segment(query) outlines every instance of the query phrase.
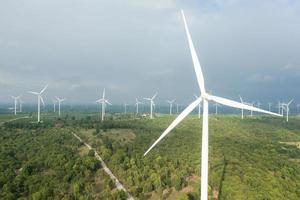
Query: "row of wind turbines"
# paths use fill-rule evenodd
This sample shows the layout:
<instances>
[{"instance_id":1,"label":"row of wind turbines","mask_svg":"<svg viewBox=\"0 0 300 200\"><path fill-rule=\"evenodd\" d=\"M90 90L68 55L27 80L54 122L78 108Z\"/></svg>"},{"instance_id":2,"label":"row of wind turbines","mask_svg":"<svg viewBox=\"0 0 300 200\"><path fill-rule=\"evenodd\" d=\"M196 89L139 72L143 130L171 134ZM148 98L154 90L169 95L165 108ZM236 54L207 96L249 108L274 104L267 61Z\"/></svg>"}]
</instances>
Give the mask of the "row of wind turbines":
<instances>
[{"instance_id":1,"label":"row of wind turbines","mask_svg":"<svg viewBox=\"0 0 300 200\"><path fill-rule=\"evenodd\" d=\"M293 101L293 99L287 103L282 102L278 102L278 114L284 115L283 114L285 110L286 112L286 121L288 121L289 117L289 107L290 105ZM105 98L105 87L102 94L102 98L99 99L95 102L101 104L101 121L104 121L105 112L106 104L113 105L106 99ZM41 101L44 106L45 104L42 95L45 91L47 89L48 85L46 85L40 92L36 92L28 91L28 93L35 94L38 98L38 122L40 122L40 103ZM14 101L14 115L18 114L17 113L17 105L19 102L19 112L22 112L22 104L24 103L21 98L23 96L21 95L17 96L11 96L11 97ZM56 99L52 99L53 105L53 111L56 112L56 103L58 103L58 115L61 116L61 103L67 99L56 97L54 98ZM152 97L142 99L149 101L150 105L150 119L153 119L153 113L155 106L154 99L156 98L157 94L156 92ZM245 104L246 105L253 106L257 105L258 108L260 108L261 104L260 102L254 103L255 102L249 103L244 101L240 95L239 96L241 103ZM174 99L172 100L166 100L166 101L169 105L169 115L173 115L173 105L176 100ZM140 113L139 112L139 105L144 103L140 101L139 102L138 98L135 98L135 104L136 114ZM221 105L218 102L214 103L215 111L216 116L218 113L218 107L222 106ZM198 118L202 117L201 116L201 104L199 104L198 107ZM127 111L127 107L130 104L124 103L124 112L126 115ZM244 109L241 109L241 119L244 119ZM268 110L271 111L271 109L272 103L268 103ZM180 104L176 103L176 108L178 114L179 109L179 105ZM253 116L253 112L251 109L250 114L251 118ZM195 99L199 98L200 97L194 94Z\"/></svg>"},{"instance_id":2,"label":"row of wind turbines","mask_svg":"<svg viewBox=\"0 0 300 200\"><path fill-rule=\"evenodd\" d=\"M43 96L42 96L46 89L47 89L48 85L47 85L39 92L28 91L28 93L32 94L37 96L38 104L37 102L38 108L38 122L40 122L40 116L41 106L41 102L45 107L44 99L43 101ZM24 103L21 99L22 95L18 95L20 96L12 96L10 97L14 99L14 115L17 115L17 105L19 101L20 111L21 113L22 111L22 104ZM56 112L56 103L58 103L58 114L60 117L61 113L61 103L67 99L57 97L56 96L54 101L53 99L54 107L54 112Z\"/></svg>"}]
</instances>

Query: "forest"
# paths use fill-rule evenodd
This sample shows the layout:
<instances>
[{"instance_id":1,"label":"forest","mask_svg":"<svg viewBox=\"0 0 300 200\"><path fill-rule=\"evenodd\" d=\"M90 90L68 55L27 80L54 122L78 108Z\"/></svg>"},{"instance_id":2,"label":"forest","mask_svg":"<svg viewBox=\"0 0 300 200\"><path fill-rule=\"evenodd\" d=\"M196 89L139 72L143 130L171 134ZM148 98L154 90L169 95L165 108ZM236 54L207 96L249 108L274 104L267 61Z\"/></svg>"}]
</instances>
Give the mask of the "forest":
<instances>
[{"instance_id":1,"label":"forest","mask_svg":"<svg viewBox=\"0 0 300 200\"><path fill-rule=\"evenodd\" d=\"M1 188L0 199L126 199L126 196L114 188L114 184L103 171L100 163L94 157L93 152L89 152L71 133L75 133L97 150L108 166L133 196L137 199L173 199L188 200L199 199L200 176L201 120L194 116L189 117L174 130L145 157L143 155L148 148L159 136L175 117L164 115L151 120L130 114L124 115L110 115L105 122L100 122L97 115L72 114L59 118L47 118L42 124L30 123L30 119L24 119L2 125L0 136L1 149L0 154L0 180ZM277 118L258 116L241 120L239 116L229 115L212 116L210 118L209 153L209 199L300 199L300 126L298 117L292 117L289 123Z\"/></svg>"}]
</instances>

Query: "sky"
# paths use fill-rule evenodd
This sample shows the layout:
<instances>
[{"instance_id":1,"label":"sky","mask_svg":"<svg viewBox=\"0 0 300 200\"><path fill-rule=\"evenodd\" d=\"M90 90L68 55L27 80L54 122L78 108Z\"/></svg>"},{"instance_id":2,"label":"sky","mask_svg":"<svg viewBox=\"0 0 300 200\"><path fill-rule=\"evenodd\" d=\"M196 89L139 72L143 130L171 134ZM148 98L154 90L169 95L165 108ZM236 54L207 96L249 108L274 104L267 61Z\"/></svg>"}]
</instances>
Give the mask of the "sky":
<instances>
[{"instance_id":1,"label":"sky","mask_svg":"<svg viewBox=\"0 0 300 200\"><path fill-rule=\"evenodd\" d=\"M194 71L182 20L180 10L184 10L190 30L202 67L206 84L206 89L215 95L237 100L240 93L246 101L258 101L262 103L284 101L294 98L296 104L300 99L299 87L300 83L300 2L296 0L202 0L108 0L11 0L0 2L0 102L12 102L9 96L22 94L25 102L35 102L37 98L25 92L29 90L40 91L46 84L50 84L43 97L49 104L54 96L63 97L74 103L91 103L100 98L103 88L106 88L107 98L113 103L134 103L136 97L140 98L153 96L158 91L157 102L164 102L168 99L176 99L179 104L186 104L193 100L193 94L200 94Z\"/></svg>"}]
</instances>

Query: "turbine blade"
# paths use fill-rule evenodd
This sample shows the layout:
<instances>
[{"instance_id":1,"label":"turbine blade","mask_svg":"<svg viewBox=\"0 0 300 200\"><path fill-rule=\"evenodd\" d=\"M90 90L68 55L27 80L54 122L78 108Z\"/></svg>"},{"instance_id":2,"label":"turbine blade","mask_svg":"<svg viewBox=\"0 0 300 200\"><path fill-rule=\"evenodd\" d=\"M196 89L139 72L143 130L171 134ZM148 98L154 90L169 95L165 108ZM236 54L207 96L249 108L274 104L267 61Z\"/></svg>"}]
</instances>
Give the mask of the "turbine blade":
<instances>
[{"instance_id":1,"label":"turbine blade","mask_svg":"<svg viewBox=\"0 0 300 200\"><path fill-rule=\"evenodd\" d=\"M295 99L291 99L288 103L287 105L289 106L294 100Z\"/></svg>"},{"instance_id":2,"label":"turbine blade","mask_svg":"<svg viewBox=\"0 0 300 200\"><path fill-rule=\"evenodd\" d=\"M195 73L196 71L196 75L199 87L202 94L206 94L205 88L204 79L200 63L191 37L187 24L184 13L185 12L181 11L184 24L189 45L190 51L192 57Z\"/></svg>"},{"instance_id":3,"label":"turbine blade","mask_svg":"<svg viewBox=\"0 0 300 200\"><path fill-rule=\"evenodd\" d=\"M48 85L48 84L41 90L40 94L41 94L47 89Z\"/></svg>"},{"instance_id":4,"label":"turbine blade","mask_svg":"<svg viewBox=\"0 0 300 200\"><path fill-rule=\"evenodd\" d=\"M202 98L199 98L193 102L177 117L169 126L162 134L152 145L145 153L144 156L146 156L158 143L159 142L173 129L190 113L194 110L194 108L198 106L198 105L202 100Z\"/></svg>"},{"instance_id":5,"label":"turbine blade","mask_svg":"<svg viewBox=\"0 0 300 200\"><path fill-rule=\"evenodd\" d=\"M112 105L108 100L105 100L105 104L106 102L107 104Z\"/></svg>"},{"instance_id":6,"label":"turbine blade","mask_svg":"<svg viewBox=\"0 0 300 200\"><path fill-rule=\"evenodd\" d=\"M29 91L27 92L35 95L40 95L38 94L40 93L36 92Z\"/></svg>"},{"instance_id":7,"label":"turbine blade","mask_svg":"<svg viewBox=\"0 0 300 200\"><path fill-rule=\"evenodd\" d=\"M151 99L154 100L157 95L157 91L155 94Z\"/></svg>"},{"instance_id":8,"label":"turbine blade","mask_svg":"<svg viewBox=\"0 0 300 200\"><path fill-rule=\"evenodd\" d=\"M45 105L45 104L42 96L40 96L41 101L43 105L44 107Z\"/></svg>"},{"instance_id":9,"label":"turbine blade","mask_svg":"<svg viewBox=\"0 0 300 200\"><path fill-rule=\"evenodd\" d=\"M242 109L258 112L259 112L272 115L279 116L283 116L276 113L271 112L261 109L251 106L238 102L230 100L220 97L214 96L210 96L212 100L220 104L222 104L231 107Z\"/></svg>"},{"instance_id":10,"label":"turbine blade","mask_svg":"<svg viewBox=\"0 0 300 200\"><path fill-rule=\"evenodd\" d=\"M151 98L145 98L143 99L151 101Z\"/></svg>"},{"instance_id":11,"label":"turbine blade","mask_svg":"<svg viewBox=\"0 0 300 200\"><path fill-rule=\"evenodd\" d=\"M241 96L239 94L239 97L242 104L243 102L243 100Z\"/></svg>"}]
</instances>

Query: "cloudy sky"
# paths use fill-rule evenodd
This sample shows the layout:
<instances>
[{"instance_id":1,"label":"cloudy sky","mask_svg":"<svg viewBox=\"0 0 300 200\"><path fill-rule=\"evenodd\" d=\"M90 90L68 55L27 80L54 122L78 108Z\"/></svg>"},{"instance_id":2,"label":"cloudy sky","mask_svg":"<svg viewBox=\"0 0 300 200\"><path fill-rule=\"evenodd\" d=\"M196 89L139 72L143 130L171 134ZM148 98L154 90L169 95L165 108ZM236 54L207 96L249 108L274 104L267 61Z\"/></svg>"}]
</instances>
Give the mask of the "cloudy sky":
<instances>
[{"instance_id":1,"label":"cloudy sky","mask_svg":"<svg viewBox=\"0 0 300 200\"><path fill-rule=\"evenodd\" d=\"M144 97L151 96L158 90L158 101L175 98L181 103L191 102L194 94L199 92L180 13L180 9L184 10L203 70L206 81L206 88L214 94L238 100L238 93L249 101L257 101L264 102L282 100L287 100L292 97L300 101L300 28L300 2L296 0L202 0L108 0L11 0L0 2L0 102L10 101L9 96L23 93L25 102L35 101L34 97L24 92L29 90L38 91L46 84L50 83L45 95L45 100L50 102L51 98L56 95L64 97L75 102L92 102L98 98L103 88L107 89L108 98L114 103L133 102L135 97Z\"/></svg>"}]
</instances>

